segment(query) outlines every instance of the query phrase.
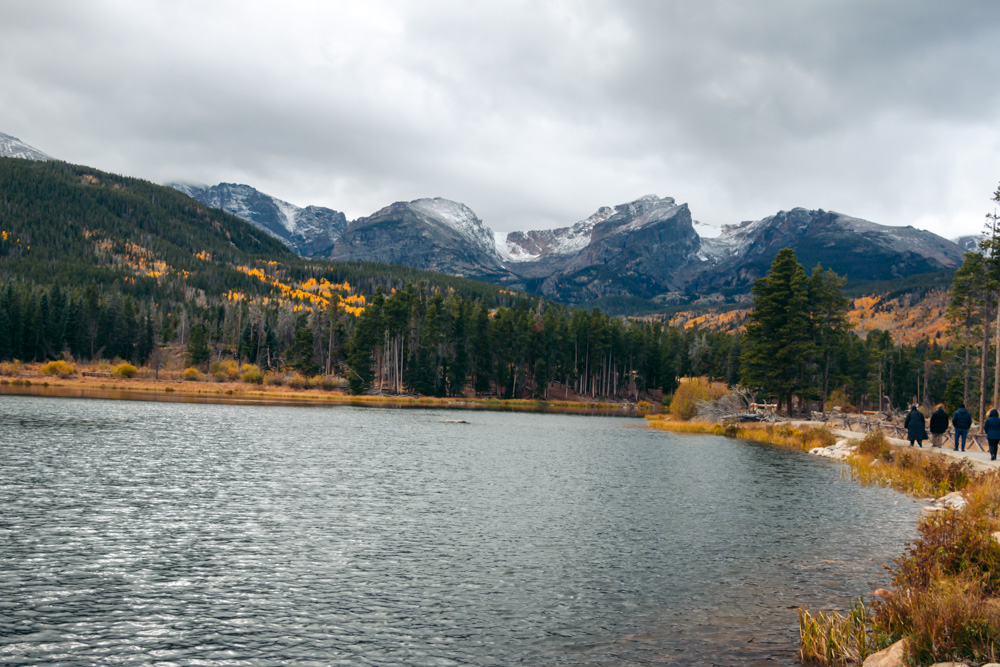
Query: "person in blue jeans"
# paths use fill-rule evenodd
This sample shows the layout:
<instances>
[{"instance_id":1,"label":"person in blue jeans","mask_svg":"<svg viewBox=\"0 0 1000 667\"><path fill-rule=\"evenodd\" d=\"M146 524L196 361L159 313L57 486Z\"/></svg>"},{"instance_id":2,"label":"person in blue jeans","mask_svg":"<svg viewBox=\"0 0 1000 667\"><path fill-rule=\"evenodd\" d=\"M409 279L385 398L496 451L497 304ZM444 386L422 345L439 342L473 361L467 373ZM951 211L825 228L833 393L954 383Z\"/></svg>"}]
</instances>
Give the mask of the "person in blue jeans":
<instances>
[{"instance_id":1,"label":"person in blue jeans","mask_svg":"<svg viewBox=\"0 0 1000 667\"><path fill-rule=\"evenodd\" d=\"M986 434L989 446L990 460L995 461L997 458L998 444L1000 444L1000 415L995 408L990 411L988 418L983 424L983 429Z\"/></svg>"},{"instance_id":2,"label":"person in blue jeans","mask_svg":"<svg viewBox=\"0 0 1000 667\"><path fill-rule=\"evenodd\" d=\"M972 424L972 418L971 414L967 409L964 403L961 403L959 407L952 416L952 424L955 430L954 450L959 451L960 446L963 453L965 450L967 436Z\"/></svg>"}]
</instances>

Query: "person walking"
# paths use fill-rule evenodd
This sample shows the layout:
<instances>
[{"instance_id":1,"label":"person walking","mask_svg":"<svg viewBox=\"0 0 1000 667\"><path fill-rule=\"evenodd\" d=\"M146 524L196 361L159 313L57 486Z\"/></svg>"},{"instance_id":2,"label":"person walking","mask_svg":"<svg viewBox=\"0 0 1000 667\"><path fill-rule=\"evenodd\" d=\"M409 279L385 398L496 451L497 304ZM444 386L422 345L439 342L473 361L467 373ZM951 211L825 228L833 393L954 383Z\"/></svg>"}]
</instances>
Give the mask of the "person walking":
<instances>
[{"instance_id":1,"label":"person walking","mask_svg":"<svg viewBox=\"0 0 1000 667\"><path fill-rule=\"evenodd\" d=\"M927 432L925 426L925 419L922 413L918 409L915 403L905 418L903 426L907 429L907 435L911 448L916 440L918 446L922 447L922 441L928 438Z\"/></svg>"},{"instance_id":2,"label":"person walking","mask_svg":"<svg viewBox=\"0 0 1000 667\"><path fill-rule=\"evenodd\" d=\"M959 441L961 441L961 451L965 451L967 435L972 424L972 415L962 402L959 407L952 416L952 424L955 430L955 443L954 450L959 452Z\"/></svg>"},{"instance_id":3,"label":"person walking","mask_svg":"<svg viewBox=\"0 0 1000 667\"><path fill-rule=\"evenodd\" d=\"M983 429L986 434L988 442L991 462L997 460L998 443L1000 445L1000 415L995 407L989 412L989 416L983 424Z\"/></svg>"},{"instance_id":4,"label":"person walking","mask_svg":"<svg viewBox=\"0 0 1000 667\"><path fill-rule=\"evenodd\" d=\"M944 435L948 429L949 423L949 415L944 409L943 405L939 404L934 412L930 416L929 424L932 444L933 449L942 447L944 440Z\"/></svg>"}]
</instances>

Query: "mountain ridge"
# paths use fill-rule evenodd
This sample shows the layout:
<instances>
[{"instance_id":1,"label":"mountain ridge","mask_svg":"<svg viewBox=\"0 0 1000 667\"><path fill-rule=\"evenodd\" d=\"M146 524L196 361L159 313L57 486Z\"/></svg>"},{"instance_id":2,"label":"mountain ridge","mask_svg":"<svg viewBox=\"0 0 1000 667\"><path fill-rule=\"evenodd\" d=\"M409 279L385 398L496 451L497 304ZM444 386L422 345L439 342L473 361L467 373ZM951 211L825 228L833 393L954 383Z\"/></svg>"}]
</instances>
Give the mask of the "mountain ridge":
<instances>
[{"instance_id":1,"label":"mountain ridge","mask_svg":"<svg viewBox=\"0 0 1000 667\"><path fill-rule=\"evenodd\" d=\"M701 236L688 204L650 194L616 206L604 206L583 220L557 229L517 231L504 235L493 232L467 205L442 198L426 198L390 204L369 215L349 221L342 212L319 206L300 207L243 184L223 183L213 186L170 182L171 187L211 207L227 211L261 229L303 258L383 262L483 280L574 304L610 298L636 298L659 304L688 303L709 293L739 298L765 273L776 251L790 246L807 268L819 263L854 281L887 280L959 267L968 242L960 246L933 233L911 227L891 227L824 209L793 208L761 219L723 226L718 236ZM0 134L0 153L37 160L52 158L13 137Z\"/></svg>"}]
</instances>

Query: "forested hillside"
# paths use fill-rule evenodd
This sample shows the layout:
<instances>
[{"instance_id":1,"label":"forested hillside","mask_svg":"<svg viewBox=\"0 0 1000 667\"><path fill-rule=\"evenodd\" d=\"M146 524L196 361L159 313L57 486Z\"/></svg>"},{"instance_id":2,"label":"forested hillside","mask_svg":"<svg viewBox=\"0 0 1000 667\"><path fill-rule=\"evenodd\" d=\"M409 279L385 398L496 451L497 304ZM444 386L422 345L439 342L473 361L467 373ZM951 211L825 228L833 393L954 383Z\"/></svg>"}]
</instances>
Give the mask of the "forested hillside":
<instances>
[{"instance_id":1,"label":"forested hillside","mask_svg":"<svg viewBox=\"0 0 1000 667\"><path fill-rule=\"evenodd\" d=\"M472 392L509 397L546 396L550 382L558 381L585 395L636 398L648 391L671 390L678 374L734 375L739 366L729 338L613 319L597 311L575 311L529 295L470 280L376 263L305 261L294 256L277 241L233 216L205 207L174 190L65 163L1 159L0 176L0 359L39 361L64 357L117 359L158 364L157 351L164 347L182 348L191 364L206 369L211 361L229 358L268 370L344 376L358 392L374 384L385 391L440 395Z\"/></svg>"},{"instance_id":2,"label":"forested hillside","mask_svg":"<svg viewBox=\"0 0 1000 667\"><path fill-rule=\"evenodd\" d=\"M708 376L731 383L754 381L765 396L774 389L750 372L744 334L669 326L659 321L614 318L596 309L579 310L485 283L383 264L303 260L238 218L205 207L173 189L64 163L1 159L0 164L0 361L93 360L125 360L158 368L170 358L217 377L219 364L246 368L247 382L282 381L294 374L322 386L349 385L353 391L518 398L570 397L656 400L671 393L683 376ZM786 390L802 401L817 401L829 393L839 403L878 408L880 395L899 407L915 397L958 402L966 394L960 374L969 374L964 348L943 348L936 336L903 346L881 329L872 329L865 339L843 332L820 339L812 329L795 343L801 351Z\"/></svg>"}]
</instances>

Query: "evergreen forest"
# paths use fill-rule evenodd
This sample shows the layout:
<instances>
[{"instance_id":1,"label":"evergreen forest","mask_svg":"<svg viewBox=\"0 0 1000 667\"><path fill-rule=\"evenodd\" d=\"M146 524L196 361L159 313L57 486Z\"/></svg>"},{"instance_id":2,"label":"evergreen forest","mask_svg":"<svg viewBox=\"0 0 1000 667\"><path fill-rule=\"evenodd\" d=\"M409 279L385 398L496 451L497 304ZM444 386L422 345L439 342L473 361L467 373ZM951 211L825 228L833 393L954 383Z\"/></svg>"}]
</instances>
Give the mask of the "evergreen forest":
<instances>
[{"instance_id":1,"label":"evergreen forest","mask_svg":"<svg viewBox=\"0 0 1000 667\"><path fill-rule=\"evenodd\" d=\"M397 266L300 260L275 239L233 216L205 207L171 188L70 164L0 158L0 360L108 359L158 368L170 352L183 355L190 366L205 369L214 361L230 359L266 370L345 378L352 392L547 399L554 393L620 400L658 400L671 394L682 377L702 376L750 387L790 412L825 403L871 410L902 407L914 401L976 404L995 392L995 334L989 338L997 291L991 248L970 255L956 275L950 314L956 326L947 346L931 340L910 347L895 343L890 331L873 331L862 340L849 329L843 278L818 266L807 272L790 249L782 251L753 289L754 311L744 333L667 327L657 316L616 318L595 308L576 309L494 285Z\"/></svg>"}]
</instances>

